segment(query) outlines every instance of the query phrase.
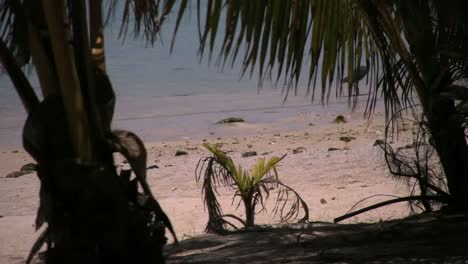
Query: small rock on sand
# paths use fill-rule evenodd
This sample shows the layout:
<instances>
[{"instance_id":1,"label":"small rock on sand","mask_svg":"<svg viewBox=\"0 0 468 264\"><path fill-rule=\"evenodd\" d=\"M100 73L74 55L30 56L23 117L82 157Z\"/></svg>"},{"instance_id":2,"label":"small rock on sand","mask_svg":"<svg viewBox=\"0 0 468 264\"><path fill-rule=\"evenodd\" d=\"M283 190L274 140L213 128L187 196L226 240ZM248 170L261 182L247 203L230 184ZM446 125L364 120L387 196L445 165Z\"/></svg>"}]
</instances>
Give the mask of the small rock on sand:
<instances>
[{"instance_id":1,"label":"small rock on sand","mask_svg":"<svg viewBox=\"0 0 468 264\"><path fill-rule=\"evenodd\" d=\"M321 198L320 201L321 204L325 204L328 202L323 198Z\"/></svg>"},{"instance_id":2,"label":"small rock on sand","mask_svg":"<svg viewBox=\"0 0 468 264\"><path fill-rule=\"evenodd\" d=\"M374 142L373 146L379 146L385 144L384 140L378 139Z\"/></svg>"},{"instance_id":3,"label":"small rock on sand","mask_svg":"<svg viewBox=\"0 0 468 264\"><path fill-rule=\"evenodd\" d=\"M356 139L355 137L349 136L343 136L339 138L340 140L345 142L347 143L351 141Z\"/></svg>"},{"instance_id":4,"label":"small rock on sand","mask_svg":"<svg viewBox=\"0 0 468 264\"><path fill-rule=\"evenodd\" d=\"M188 155L188 152L187 152L183 150L177 150L175 154L175 156L181 156Z\"/></svg>"},{"instance_id":5,"label":"small rock on sand","mask_svg":"<svg viewBox=\"0 0 468 264\"><path fill-rule=\"evenodd\" d=\"M245 122L244 119L237 117L228 117L230 118L226 118L221 120L216 123L218 124L223 124L238 123Z\"/></svg>"},{"instance_id":6,"label":"small rock on sand","mask_svg":"<svg viewBox=\"0 0 468 264\"><path fill-rule=\"evenodd\" d=\"M342 115L338 115L335 119L334 122L337 123L345 123L347 122L346 118Z\"/></svg>"},{"instance_id":7,"label":"small rock on sand","mask_svg":"<svg viewBox=\"0 0 468 264\"><path fill-rule=\"evenodd\" d=\"M147 166L147 170L152 169L157 169L160 167L157 165L153 165L148 167Z\"/></svg>"},{"instance_id":8,"label":"small rock on sand","mask_svg":"<svg viewBox=\"0 0 468 264\"><path fill-rule=\"evenodd\" d=\"M331 147L328 149L329 152L334 151L338 151L342 149Z\"/></svg>"},{"instance_id":9,"label":"small rock on sand","mask_svg":"<svg viewBox=\"0 0 468 264\"><path fill-rule=\"evenodd\" d=\"M247 151L246 153L245 151L242 155L242 157L246 157L257 156L257 152L255 151Z\"/></svg>"},{"instance_id":10,"label":"small rock on sand","mask_svg":"<svg viewBox=\"0 0 468 264\"><path fill-rule=\"evenodd\" d=\"M303 147L299 147L293 150L293 154L297 154L305 152L307 150Z\"/></svg>"}]
</instances>

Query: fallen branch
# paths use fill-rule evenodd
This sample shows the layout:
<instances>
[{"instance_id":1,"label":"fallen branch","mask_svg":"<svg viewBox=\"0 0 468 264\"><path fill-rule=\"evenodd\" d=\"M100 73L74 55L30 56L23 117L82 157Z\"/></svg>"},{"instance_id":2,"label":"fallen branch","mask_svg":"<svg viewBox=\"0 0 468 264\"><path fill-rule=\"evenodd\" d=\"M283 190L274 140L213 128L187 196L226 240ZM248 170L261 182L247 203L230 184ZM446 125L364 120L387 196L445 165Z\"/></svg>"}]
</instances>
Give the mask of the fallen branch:
<instances>
[{"instance_id":1,"label":"fallen branch","mask_svg":"<svg viewBox=\"0 0 468 264\"><path fill-rule=\"evenodd\" d=\"M346 214L342 216L338 217L334 219L334 223L337 223L349 218L366 212L372 210L385 206L392 204L401 202L418 201L422 200L429 201L436 201L443 202L443 203L447 202L447 199L442 197L436 196L411 196L407 197L403 197L390 200L378 203L364 208L351 213Z\"/></svg>"}]
</instances>

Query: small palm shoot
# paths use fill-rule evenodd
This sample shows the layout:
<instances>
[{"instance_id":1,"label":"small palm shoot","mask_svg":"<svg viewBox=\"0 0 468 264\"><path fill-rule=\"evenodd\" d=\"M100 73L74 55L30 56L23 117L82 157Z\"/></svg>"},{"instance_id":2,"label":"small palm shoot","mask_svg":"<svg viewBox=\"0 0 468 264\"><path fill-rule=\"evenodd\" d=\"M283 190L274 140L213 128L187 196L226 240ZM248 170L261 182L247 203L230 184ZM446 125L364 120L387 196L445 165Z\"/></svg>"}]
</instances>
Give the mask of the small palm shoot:
<instances>
[{"instance_id":1,"label":"small palm shoot","mask_svg":"<svg viewBox=\"0 0 468 264\"><path fill-rule=\"evenodd\" d=\"M212 156L200 160L196 169L196 179L198 183L203 179L202 193L204 196L204 201L210 217L205 232L226 233L230 228L237 230L238 228L233 224L225 219L228 218L236 219L243 224L245 228L250 228L254 226L256 209L260 208L259 212L265 211L266 201L269 197L271 190L277 189L277 196L274 208L272 212L280 217L282 222L289 222L298 218L302 207L304 216L298 222L307 222L309 217L307 205L297 192L279 180L276 168L278 164L286 155L280 157L273 157L268 160L261 158L253 167L250 171L245 169L240 165L236 166L231 158L224 152L214 145L205 143L204 147L211 152ZM240 200L238 206L243 202L245 209L245 220L233 215L224 215L217 199L218 192L217 187L224 187L235 191L233 201L237 196Z\"/></svg>"}]
</instances>

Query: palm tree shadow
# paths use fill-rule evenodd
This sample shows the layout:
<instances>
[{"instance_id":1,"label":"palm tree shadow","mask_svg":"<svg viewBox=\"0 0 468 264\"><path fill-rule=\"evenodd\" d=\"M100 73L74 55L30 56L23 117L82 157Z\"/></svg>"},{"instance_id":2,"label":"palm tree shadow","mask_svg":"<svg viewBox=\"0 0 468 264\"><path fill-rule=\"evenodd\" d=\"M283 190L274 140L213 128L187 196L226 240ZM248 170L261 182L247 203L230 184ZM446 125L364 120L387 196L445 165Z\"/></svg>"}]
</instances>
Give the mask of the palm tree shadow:
<instances>
[{"instance_id":1,"label":"palm tree shadow","mask_svg":"<svg viewBox=\"0 0 468 264\"><path fill-rule=\"evenodd\" d=\"M373 263L448 263L468 260L468 252L465 247L468 243L468 215L445 216L438 213L433 213L404 219L370 224L352 224L310 223L300 228L291 226L287 227L267 228L224 236L211 234L182 241L178 248L167 248L168 263L246 263L250 262L263 263Z\"/></svg>"}]
</instances>

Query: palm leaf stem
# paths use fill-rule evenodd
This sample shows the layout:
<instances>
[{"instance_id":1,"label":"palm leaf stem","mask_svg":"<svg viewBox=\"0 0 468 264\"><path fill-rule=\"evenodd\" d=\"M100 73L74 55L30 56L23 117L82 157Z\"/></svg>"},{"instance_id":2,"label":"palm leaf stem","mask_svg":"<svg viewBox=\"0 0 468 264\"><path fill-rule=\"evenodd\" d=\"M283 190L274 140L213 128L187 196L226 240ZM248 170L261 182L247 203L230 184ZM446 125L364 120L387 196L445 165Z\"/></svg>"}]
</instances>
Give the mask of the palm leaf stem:
<instances>
[{"instance_id":1,"label":"palm leaf stem","mask_svg":"<svg viewBox=\"0 0 468 264\"><path fill-rule=\"evenodd\" d=\"M33 111L39 103L39 100L31 85L22 71L17 64L11 52L8 48L6 44L0 39L0 60L7 72L10 77L27 113L29 113Z\"/></svg>"}]
</instances>

